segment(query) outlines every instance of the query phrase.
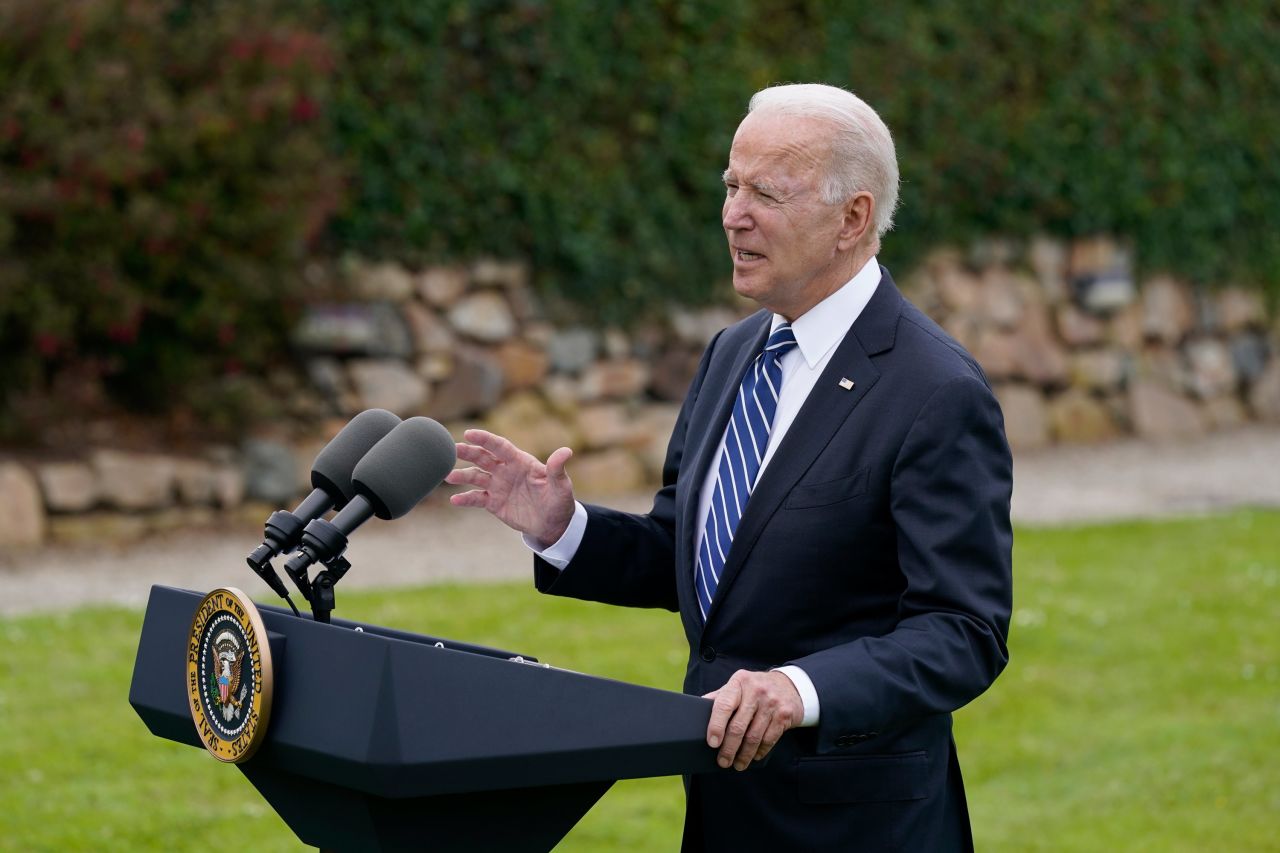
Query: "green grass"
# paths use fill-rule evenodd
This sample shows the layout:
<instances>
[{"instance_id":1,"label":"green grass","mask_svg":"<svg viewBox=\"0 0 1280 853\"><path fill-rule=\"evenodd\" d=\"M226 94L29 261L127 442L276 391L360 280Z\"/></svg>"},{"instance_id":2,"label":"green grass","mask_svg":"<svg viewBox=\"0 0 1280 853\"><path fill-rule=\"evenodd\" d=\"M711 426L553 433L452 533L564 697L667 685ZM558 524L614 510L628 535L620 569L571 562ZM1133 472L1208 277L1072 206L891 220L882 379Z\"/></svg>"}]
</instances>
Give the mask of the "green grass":
<instances>
[{"instance_id":1,"label":"green grass","mask_svg":"<svg viewBox=\"0 0 1280 853\"><path fill-rule=\"evenodd\" d=\"M1018 531L1015 558L1016 596L1011 665L993 690L957 715L957 734L979 850L1276 850L1280 839L1280 512L1250 511L1191 520ZM118 608L0 620L0 850L207 850L229 826L255 850L297 850L301 846L238 773L196 750L151 738L126 702L141 614ZM341 616L525 651L566 668L675 690L681 682L685 650L675 616L551 599L519 584L343 594ZM677 850L683 805L677 778L619 782L574 830L560 850Z\"/></svg>"}]
</instances>

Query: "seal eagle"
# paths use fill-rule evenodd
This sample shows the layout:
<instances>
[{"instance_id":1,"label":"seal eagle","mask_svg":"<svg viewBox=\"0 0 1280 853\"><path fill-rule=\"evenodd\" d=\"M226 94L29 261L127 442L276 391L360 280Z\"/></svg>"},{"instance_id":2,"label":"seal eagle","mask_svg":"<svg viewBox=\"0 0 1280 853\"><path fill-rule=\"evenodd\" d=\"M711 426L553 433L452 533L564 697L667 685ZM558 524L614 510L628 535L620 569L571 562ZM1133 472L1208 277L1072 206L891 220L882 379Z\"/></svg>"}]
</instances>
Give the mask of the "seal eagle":
<instances>
[{"instance_id":1,"label":"seal eagle","mask_svg":"<svg viewBox=\"0 0 1280 853\"><path fill-rule=\"evenodd\" d=\"M230 632L222 632L210 646L210 662L218 693L218 703L224 719L229 722L239 710L248 686L243 684L243 673L244 650Z\"/></svg>"}]
</instances>

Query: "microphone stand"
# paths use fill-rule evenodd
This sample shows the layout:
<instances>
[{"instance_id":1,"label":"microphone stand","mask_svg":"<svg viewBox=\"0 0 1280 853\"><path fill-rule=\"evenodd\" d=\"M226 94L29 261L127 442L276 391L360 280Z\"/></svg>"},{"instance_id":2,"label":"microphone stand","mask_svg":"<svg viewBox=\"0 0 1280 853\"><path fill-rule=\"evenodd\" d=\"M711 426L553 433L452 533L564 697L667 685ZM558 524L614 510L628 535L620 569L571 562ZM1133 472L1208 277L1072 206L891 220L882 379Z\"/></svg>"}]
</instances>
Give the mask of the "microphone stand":
<instances>
[{"instance_id":1,"label":"microphone stand","mask_svg":"<svg viewBox=\"0 0 1280 853\"><path fill-rule=\"evenodd\" d=\"M314 622L329 624L331 613L335 606L334 586L352 566L342 555L347 545L347 536L343 529L323 518L316 518L309 523L303 532L300 550L285 564L285 570L311 606ZM318 563L324 567L312 581L308 576L308 566ZM364 517L373 515L370 509Z\"/></svg>"},{"instance_id":2,"label":"microphone stand","mask_svg":"<svg viewBox=\"0 0 1280 853\"><path fill-rule=\"evenodd\" d=\"M331 612L336 607L334 586L352 566L344 556L338 555L323 563L325 567L311 583L313 621L326 624L330 623Z\"/></svg>"}]
</instances>

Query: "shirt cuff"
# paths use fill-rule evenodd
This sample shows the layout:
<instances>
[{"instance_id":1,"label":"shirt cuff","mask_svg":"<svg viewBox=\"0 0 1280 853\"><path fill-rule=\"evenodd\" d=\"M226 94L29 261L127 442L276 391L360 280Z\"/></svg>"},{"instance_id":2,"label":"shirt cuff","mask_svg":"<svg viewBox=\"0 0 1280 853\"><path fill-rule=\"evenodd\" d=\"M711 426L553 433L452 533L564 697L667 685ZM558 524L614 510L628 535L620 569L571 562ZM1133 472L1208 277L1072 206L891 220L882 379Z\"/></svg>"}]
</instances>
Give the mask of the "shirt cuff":
<instances>
[{"instance_id":1,"label":"shirt cuff","mask_svg":"<svg viewBox=\"0 0 1280 853\"><path fill-rule=\"evenodd\" d=\"M793 683L801 697L804 711L803 719L799 725L801 727L812 727L817 725L819 720L819 699L813 683L807 674L800 667L793 665L779 667L775 670L787 676Z\"/></svg>"},{"instance_id":2,"label":"shirt cuff","mask_svg":"<svg viewBox=\"0 0 1280 853\"><path fill-rule=\"evenodd\" d=\"M571 562L582 542L588 520L587 511L581 502L575 500L575 510L567 528L558 541L544 549L527 534L522 534L522 539L526 547L558 570L562 570Z\"/></svg>"}]
</instances>

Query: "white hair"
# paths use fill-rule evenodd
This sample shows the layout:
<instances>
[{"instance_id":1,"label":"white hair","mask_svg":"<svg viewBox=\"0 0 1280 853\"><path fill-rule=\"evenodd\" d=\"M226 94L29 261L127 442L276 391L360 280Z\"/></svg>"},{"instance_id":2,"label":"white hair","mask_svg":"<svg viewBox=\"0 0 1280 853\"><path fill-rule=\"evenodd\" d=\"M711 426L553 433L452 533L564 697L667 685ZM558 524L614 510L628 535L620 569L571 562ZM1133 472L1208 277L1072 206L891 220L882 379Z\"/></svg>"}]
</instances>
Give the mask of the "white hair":
<instances>
[{"instance_id":1,"label":"white hair","mask_svg":"<svg viewBox=\"0 0 1280 853\"><path fill-rule=\"evenodd\" d=\"M891 229L898 199L899 173L894 144L889 129L872 107L848 90L823 84L788 84L769 87L757 92L750 100L748 112L764 111L789 116L823 119L834 124L836 132L832 139L831 161L820 184L820 195L826 204L842 204L858 192L868 191L875 200L874 221L877 239Z\"/></svg>"}]
</instances>

